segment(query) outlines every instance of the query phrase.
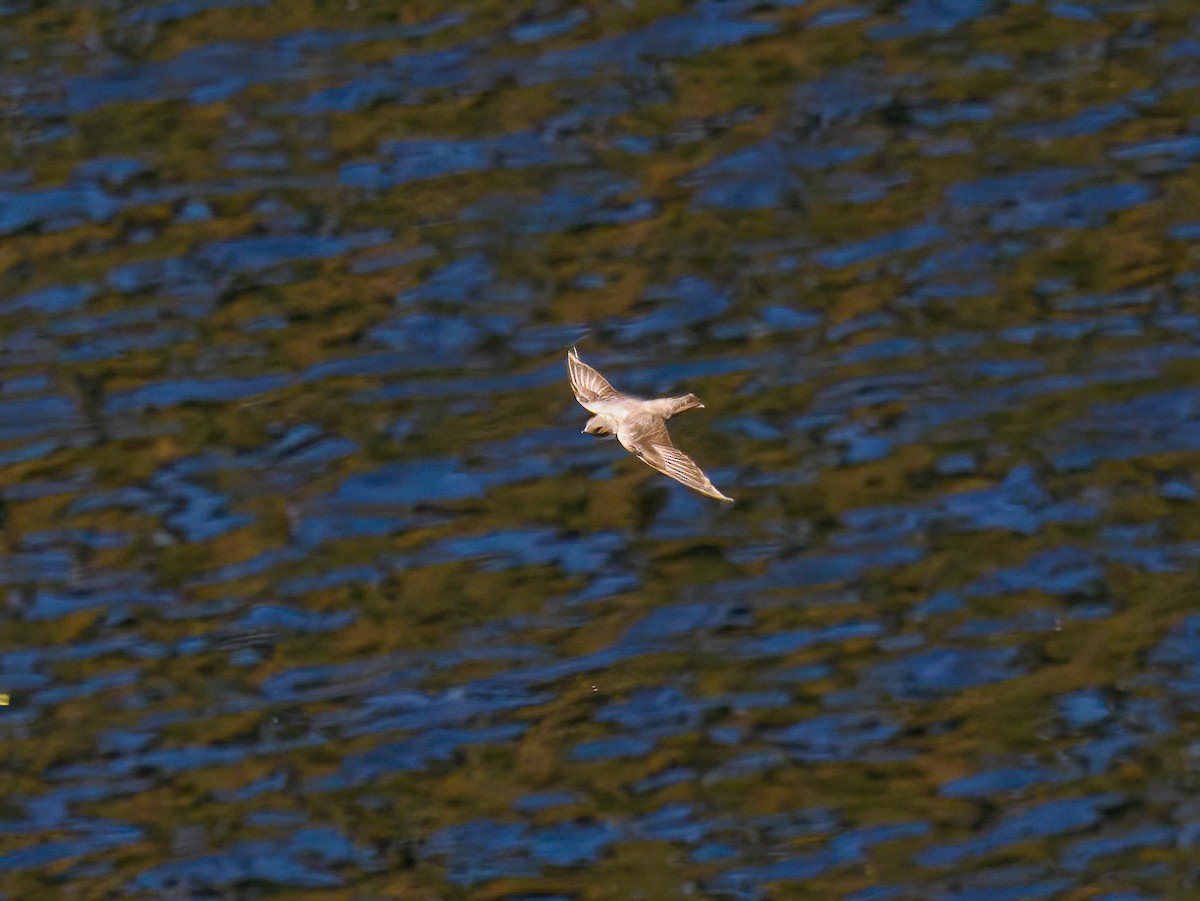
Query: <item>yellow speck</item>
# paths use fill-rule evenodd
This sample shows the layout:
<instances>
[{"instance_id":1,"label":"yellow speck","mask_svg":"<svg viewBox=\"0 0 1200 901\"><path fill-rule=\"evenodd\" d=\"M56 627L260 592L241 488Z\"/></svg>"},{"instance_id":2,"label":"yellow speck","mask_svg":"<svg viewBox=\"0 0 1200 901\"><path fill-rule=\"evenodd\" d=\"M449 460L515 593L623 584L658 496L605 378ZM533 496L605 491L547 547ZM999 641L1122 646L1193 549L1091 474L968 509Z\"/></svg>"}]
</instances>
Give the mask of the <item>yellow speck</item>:
<instances>
[{"instance_id":1,"label":"yellow speck","mask_svg":"<svg viewBox=\"0 0 1200 901\"><path fill-rule=\"evenodd\" d=\"M0 694L0 706L8 706L10 702L10 696L7 694Z\"/></svg>"}]
</instances>

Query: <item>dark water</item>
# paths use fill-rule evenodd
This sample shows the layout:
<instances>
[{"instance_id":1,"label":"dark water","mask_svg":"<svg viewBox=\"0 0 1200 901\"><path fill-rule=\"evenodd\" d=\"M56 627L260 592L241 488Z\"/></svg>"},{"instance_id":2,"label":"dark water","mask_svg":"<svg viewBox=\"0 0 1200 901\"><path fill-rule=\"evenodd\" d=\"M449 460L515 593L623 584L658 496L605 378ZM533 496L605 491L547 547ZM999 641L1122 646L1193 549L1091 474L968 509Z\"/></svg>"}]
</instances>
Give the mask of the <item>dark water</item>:
<instances>
[{"instance_id":1,"label":"dark water","mask_svg":"<svg viewBox=\"0 0 1200 901\"><path fill-rule=\"evenodd\" d=\"M1191 0L491 3L222 0L84 3L0 3L0 693L0 883L5 897L710 898L985 899L1200 898L1200 302L1200 11ZM729 507L692 494L588 435L565 381L564 352L573 342L624 390L696 393L707 408L676 420L675 437L739 503Z\"/></svg>"}]
</instances>

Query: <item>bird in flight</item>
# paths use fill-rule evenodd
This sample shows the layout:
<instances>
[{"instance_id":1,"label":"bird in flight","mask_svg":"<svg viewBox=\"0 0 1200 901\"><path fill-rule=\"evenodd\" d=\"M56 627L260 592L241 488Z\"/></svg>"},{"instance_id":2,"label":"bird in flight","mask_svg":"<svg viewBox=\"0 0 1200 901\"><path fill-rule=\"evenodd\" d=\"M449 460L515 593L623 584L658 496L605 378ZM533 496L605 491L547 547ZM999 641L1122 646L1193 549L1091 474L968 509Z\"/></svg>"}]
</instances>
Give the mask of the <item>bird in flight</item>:
<instances>
[{"instance_id":1,"label":"bird in flight","mask_svg":"<svg viewBox=\"0 0 1200 901\"><path fill-rule=\"evenodd\" d=\"M653 468L701 494L728 502L734 500L720 492L692 459L674 445L666 426L666 420L678 413L705 405L693 394L653 399L643 399L619 392L596 370L579 359L573 348L566 357L571 385L578 403L593 414L582 432L598 436L614 434L625 449Z\"/></svg>"}]
</instances>

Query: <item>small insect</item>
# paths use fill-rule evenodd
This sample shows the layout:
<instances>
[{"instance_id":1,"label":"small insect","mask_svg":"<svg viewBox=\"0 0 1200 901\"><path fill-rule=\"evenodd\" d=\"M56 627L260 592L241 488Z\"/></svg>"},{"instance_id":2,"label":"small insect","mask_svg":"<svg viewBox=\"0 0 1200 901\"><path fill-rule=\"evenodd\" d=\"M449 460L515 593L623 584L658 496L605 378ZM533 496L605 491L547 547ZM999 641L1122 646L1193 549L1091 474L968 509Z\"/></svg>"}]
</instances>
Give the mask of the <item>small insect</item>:
<instances>
[{"instance_id":1,"label":"small insect","mask_svg":"<svg viewBox=\"0 0 1200 901\"><path fill-rule=\"evenodd\" d=\"M666 420L677 413L705 406L694 394L653 399L643 399L619 392L593 368L580 360L574 348L566 356L572 389L579 404L593 414L582 432L598 436L614 434L625 449L653 468L701 494L728 502L734 500L719 491L692 458L675 446L666 427Z\"/></svg>"}]
</instances>

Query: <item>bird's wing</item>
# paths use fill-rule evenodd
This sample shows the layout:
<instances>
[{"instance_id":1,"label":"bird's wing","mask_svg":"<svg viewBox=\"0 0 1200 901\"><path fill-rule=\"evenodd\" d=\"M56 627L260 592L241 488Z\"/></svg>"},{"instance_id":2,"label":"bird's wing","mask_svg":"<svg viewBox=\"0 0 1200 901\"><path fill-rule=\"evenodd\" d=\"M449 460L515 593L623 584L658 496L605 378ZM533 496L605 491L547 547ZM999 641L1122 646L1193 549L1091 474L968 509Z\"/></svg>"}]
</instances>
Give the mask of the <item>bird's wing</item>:
<instances>
[{"instance_id":1,"label":"bird's wing","mask_svg":"<svg viewBox=\"0 0 1200 901\"><path fill-rule=\"evenodd\" d=\"M567 355L567 360L570 382L577 401L586 408L590 409L589 405L597 401L617 399L624 396L616 391L606 379L592 367L582 362L573 348Z\"/></svg>"},{"instance_id":2,"label":"bird's wing","mask_svg":"<svg viewBox=\"0 0 1200 901\"><path fill-rule=\"evenodd\" d=\"M692 458L674 445L664 423L659 421L639 428L632 434L621 436L631 444L639 458L653 468L701 494L728 502L734 500L719 491Z\"/></svg>"}]
</instances>

